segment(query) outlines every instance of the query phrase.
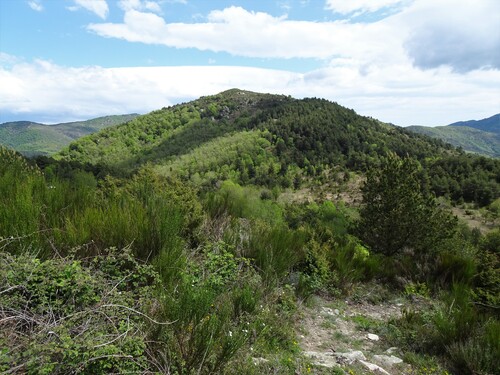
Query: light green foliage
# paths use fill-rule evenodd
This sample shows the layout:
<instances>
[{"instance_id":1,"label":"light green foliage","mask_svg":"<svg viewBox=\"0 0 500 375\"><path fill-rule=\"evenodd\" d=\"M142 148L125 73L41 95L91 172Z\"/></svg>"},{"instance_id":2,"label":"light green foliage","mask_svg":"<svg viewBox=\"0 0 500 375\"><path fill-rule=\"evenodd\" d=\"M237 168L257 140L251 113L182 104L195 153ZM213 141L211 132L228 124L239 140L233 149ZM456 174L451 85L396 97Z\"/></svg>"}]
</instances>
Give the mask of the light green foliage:
<instances>
[{"instance_id":1,"label":"light green foliage","mask_svg":"<svg viewBox=\"0 0 500 375\"><path fill-rule=\"evenodd\" d=\"M413 297L418 296L426 298L429 298L430 296L429 290L427 284L418 282L413 283L412 281L405 286L404 290L404 294L409 297Z\"/></svg>"},{"instance_id":2,"label":"light green foliage","mask_svg":"<svg viewBox=\"0 0 500 375\"><path fill-rule=\"evenodd\" d=\"M199 114L193 106L178 106L170 110L164 109L152 112L146 116L140 116L126 124L106 129L99 132L82 138L70 145L59 154L61 158L67 160L78 160L82 162L101 162L116 166L125 165L130 166L135 164L134 157L145 152L151 152L162 143L161 142L174 134L184 126L200 119Z\"/></svg>"},{"instance_id":3,"label":"light green foliage","mask_svg":"<svg viewBox=\"0 0 500 375\"><path fill-rule=\"evenodd\" d=\"M273 224L279 224L283 222L283 214L282 209L275 201L268 199L262 199L262 195L261 190L249 186L244 187L230 181L224 181L218 191L207 194L207 208L214 217L222 215L224 213L228 213L235 217L253 220L260 220Z\"/></svg>"},{"instance_id":4,"label":"light green foliage","mask_svg":"<svg viewBox=\"0 0 500 375\"><path fill-rule=\"evenodd\" d=\"M186 180L190 180L197 185L212 186L216 181L229 179L237 183L242 183L246 184L250 182L259 183L277 179L277 174L280 168L280 164L272 154L270 149L269 134L258 131L241 132L220 137L207 142L195 149L182 155L158 168L159 173L165 175L176 175Z\"/></svg>"},{"instance_id":5,"label":"light green foliage","mask_svg":"<svg viewBox=\"0 0 500 375\"><path fill-rule=\"evenodd\" d=\"M307 251L302 265L301 266L301 272L299 282L297 286L297 294L303 298L307 298L317 292L327 292L333 294L335 294L334 286L338 286L338 279L332 269L330 259L331 247L327 244L321 244L314 240L311 240L307 245Z\"/></svg>"},{"instance_id":6,"label":"light green foliage","mask_svg":"<svg viewBox=\"0 0 500 375\"><path fill-rule=\"evenodd\" d=\"M331 243L332 251L330 257L331 266L337 280L338 287L346 293L350 292L354 285L359 282L368 280L372 278L378 273L380 268L379 259L376 255L370 255L369 251L363 246L359 242L357 238L350 236L346 236L342 241Z\"/></svg>"},{"instance_id":7,"label":"light green foliage","mask_svg":"<svg viewBox=\"0 0 500 375\"><path fill-rule=\"evenodd\" d=\"M249 267L249 262L244 258L235 258L235 247L221 241L205 249L202 254L202 257L192 272L193 276L192 284L197 285L207 285L214 289L222 289L229 284L234 283L237 279L241 267Z\"/></svg>"},{"instance_id":8,"label":"light green foliage","mask_svg":"<svg viewBox=\"0 0 500 375\"><path fill-rule=\"evenodd\" d=\"M143 371L151 367L147 352L147 332L143 314L149 314L150 304L153 293L153 286L157 277L151 266L141 265L135 261L128 250L107 249L103 255L82 261L69 257L63 259L57 258L42 261L30 255L10 256L2 252L0 266L0 304L2 308L0 315L0 345L3 349L0 355L0 370L16 369L20 372L31 374L57 374L78 373L106 374L112 372Z\"/></svg>"},{"instance_id":9,"label":"light green foliage","mask_svg":"<svg viewBox=\"0 0 500 375\"><path fill-rule=\"evenodd\" d=\"M255 261L255 265L262 275L265 283L269 285L273 285L282 281L292 271L293 267L299 264L304 258L305 234L299 231L293 231L281 225L272 226L256 223L250 231L248 242L244 248L243 255Z\"/></svg>"},{"instance_id":10,"label":"light green foliage","mask_svg":"<svg viewBox=\"0 0 500 375\"><path fill-rule=\"evenodd\" d=\"M360 330L373 333L378 331L382 324L380 321L361 315L357 315L352 317L352 321L356 324L356 329Z\"/></svg>"},{"instance_id":11,"label":"light green foliage","mask_svg":"<svg viewBox=\"0 0 500 375\"><path fill-rule=\"evenodd\" d=\"M180 374L189 374L196 372L204 374L216 373L222 370L241 347L251 340L262 328L255 321L253 314L260 298L259 283L260 278L256 275L246 259L235 257L231 246L221 242L210 245L199 255L200 259L193 259L182 269L178 269L178 277L169 279L169 284L164 283L160 298L160 315L166 320L173 321L172 326L156 327L154 336L162 344L157 348L164 353L167 365Z\"/></svg>"},{"instance_id":12,"label":"light green foliage","mask_svg":"<svg viewBox=\"0 0 500 375\"><path fill-rule=\"evenodd\" d=\"M500 198L498 198L492 202L489 206L488 209L493 217L496 218L500 218Z\"/></svg>"},{"instance_id":13,"label":"light green foliage","mask_svg":"<svg viewBox=\"0 0 500 375\"><path fill-rule=\"evenodd\" d=\"M12 252L22 252L28 250L44 255L51 254L55 246L62 255L73 247L85 245L85 251L89 252L115 245L122 248L131 244L136 255L145 259L155 255L162 251L179 248L181 243L181 236L191 241L186 232L192 233L201 220L201 207L193 191L177 182L165 180L145 170L139 173L121 188L108 184L105 189L99 190L93 175L82 171L73 171L70 180L51 178L48 182L38 169L29 167L20 168L16 157L11 158L5 157L1 162L2 166L0 178L0 200L2 204L0 214L0 232L2 248Z\"/></svg>"}]
</instances>

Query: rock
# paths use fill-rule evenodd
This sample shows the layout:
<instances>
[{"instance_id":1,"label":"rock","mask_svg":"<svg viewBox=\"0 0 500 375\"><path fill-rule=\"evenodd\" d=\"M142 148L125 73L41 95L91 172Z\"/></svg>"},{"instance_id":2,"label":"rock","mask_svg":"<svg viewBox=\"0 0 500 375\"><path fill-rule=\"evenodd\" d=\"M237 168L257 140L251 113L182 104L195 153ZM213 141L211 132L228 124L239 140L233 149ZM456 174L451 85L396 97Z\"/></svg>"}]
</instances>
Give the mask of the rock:
<instances>
[{"instance_id":1,"label":"rock","mask_svg":"<svg viewBox=\"0 0 500 375\"><path fill-rule=\"evenodd\" d=\"M321 309L322 313L330 316L334 316L335 315L334 311L330 308L326 307L322 307Z\"/></svg>"},{"instance_id":2,"label":"rock","mask_svg":"<svg viewBox=\"0 0 500 375\"><path fill-rule=\"evenodd\" d=\"M386 350L387 355L388 354L392 354L399 349L396 347L390 347L390 348Z\"/></svg>"},{"instance_id":3,"label":"rock","mask_svg":"<svg viewBox=\"0 0 500 375\"><path fill-rule=\"evenodd\" d=\"M339 365L337 362L336 358L334 356L333 357L331 352L323 352L307 351L303 353L305 354L304 355L311 359L312 363L316 365L325 367L329 368L338 367Z\"/></svg>"},{"instance_id":4,"label":"rock","mask_svg":"<svg viewBox=\"0 0 500 375\"><path fill-rule=\"evenodd\" d=\"M368 339L372 341L379 341L379 339L380 339L378 335L369 333L368 332L367 337Z\"/></svg>"},{"instance_id":5,"label":"rock","mask_svg":"<svg viewBox=\"0 0 500 375\"><path fill-rule=\"evenodd\" d=\"M379 366L375 364L367 362L363 360L359 360L359 362L369 369L372 372L377 374L390 375L386 370Z\"/></svg>"},{"instance_id":6,"label":"rock","mask_svg":"<svg viewBox=\"0 0 500 375\"><path fill-rule=\"evenodd\" d=\"M351 364L355 362L357 360L366 360L366 358L362 351L351 351L350 352L342 353L335 353L335 357L336 356L341 359L345 359L344 360L347 364Z\"/></svg>"},{"instance_id":7,"label":"rock","mask_svg":"<svg viewBox=\"0 0 500 375\"><path fill-rule=\"evenodd\" d=\"M373 357L374 361L378 363L383 366L390 367L395 366L393 365L399 364L403 362L403 360L395 356L391 355L392 356L382 355L374 355Z\"/></svg>"},{"instance_id":8,"label":"rock","mask_svg":"<svg viewBox=\"0 0 500 375\"><path fill-rule=\"evenodd\" d=\"M341 312L337 309L335 309L334 312L335 315L339 315L340 313Z\"/></svg>"}]
</instances>

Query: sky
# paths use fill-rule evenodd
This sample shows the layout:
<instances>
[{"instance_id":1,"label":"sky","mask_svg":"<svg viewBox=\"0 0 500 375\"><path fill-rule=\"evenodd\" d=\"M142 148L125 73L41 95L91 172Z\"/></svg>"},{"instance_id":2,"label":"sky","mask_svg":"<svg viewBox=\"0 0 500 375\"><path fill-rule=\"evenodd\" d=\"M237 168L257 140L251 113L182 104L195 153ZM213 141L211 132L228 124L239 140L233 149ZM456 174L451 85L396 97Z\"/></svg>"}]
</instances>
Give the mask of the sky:
<instances>
[{"instance_id":1,"label":"sky","mask_svg":"<svg viewBox=\"0 0 500 375\"><path fill-rule=\"evenodd\" d=\"M290 95L297 98L312 97L325 98L353 109L360 114L398 125L445 125L456 121L486 118L500 112L500 0L0 0L0 122L24 120L49 123L83 120L111 114L143 113L234 88L270 93Z\"/></svg>"}]
</instances>

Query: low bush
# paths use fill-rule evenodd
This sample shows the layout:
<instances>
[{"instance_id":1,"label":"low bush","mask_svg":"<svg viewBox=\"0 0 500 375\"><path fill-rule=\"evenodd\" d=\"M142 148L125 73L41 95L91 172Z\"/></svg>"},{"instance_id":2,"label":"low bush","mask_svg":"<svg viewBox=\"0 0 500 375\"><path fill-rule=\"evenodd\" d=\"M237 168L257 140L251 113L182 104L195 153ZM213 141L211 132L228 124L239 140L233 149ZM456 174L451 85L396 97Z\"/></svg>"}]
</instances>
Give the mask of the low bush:
<instances>
[{"instance_id":1,"label":"low bush","mask_svg":"<svg viewBox=\"0 0 500 375\"><path fill-rule=\"evenodd\" d=\"M155 369L154 362L148 352L148 331L145 321L150 320L153 292L157 277L151 266L141 265L132 258L129 250L108 249L100 256L82 261L69 257L63 259L55 258L42 261L30 255L12 256L2 252L0 266L0 332L0 370L12 373L47 374L87 373L98 374L137 372Z\"/></svg>"}]
</instances>

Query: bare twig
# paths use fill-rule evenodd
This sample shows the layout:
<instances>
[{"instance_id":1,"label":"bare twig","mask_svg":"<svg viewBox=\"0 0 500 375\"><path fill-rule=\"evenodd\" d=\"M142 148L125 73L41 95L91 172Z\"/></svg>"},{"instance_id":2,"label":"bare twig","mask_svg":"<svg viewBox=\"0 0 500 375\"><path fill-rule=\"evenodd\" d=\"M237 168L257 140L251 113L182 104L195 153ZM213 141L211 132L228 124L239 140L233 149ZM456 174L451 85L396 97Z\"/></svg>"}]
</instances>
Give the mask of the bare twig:
<instances>
[{"instance_id":1,"label":"bare twig","mask_svg":"<svg viewBox=\"0 0 500 375\"><path fill-rule=\"evenodd\" d=\"M155 320L147 315L135 309L131 308L127 306L116 304L105 304L100 306L101 307L117 307L125 309L134 312L134 313L144 317L150 321L156 324L161 325L170 325L175 323L177 321L169 322L159 322Z\"/></svg>"}]
</instances>

